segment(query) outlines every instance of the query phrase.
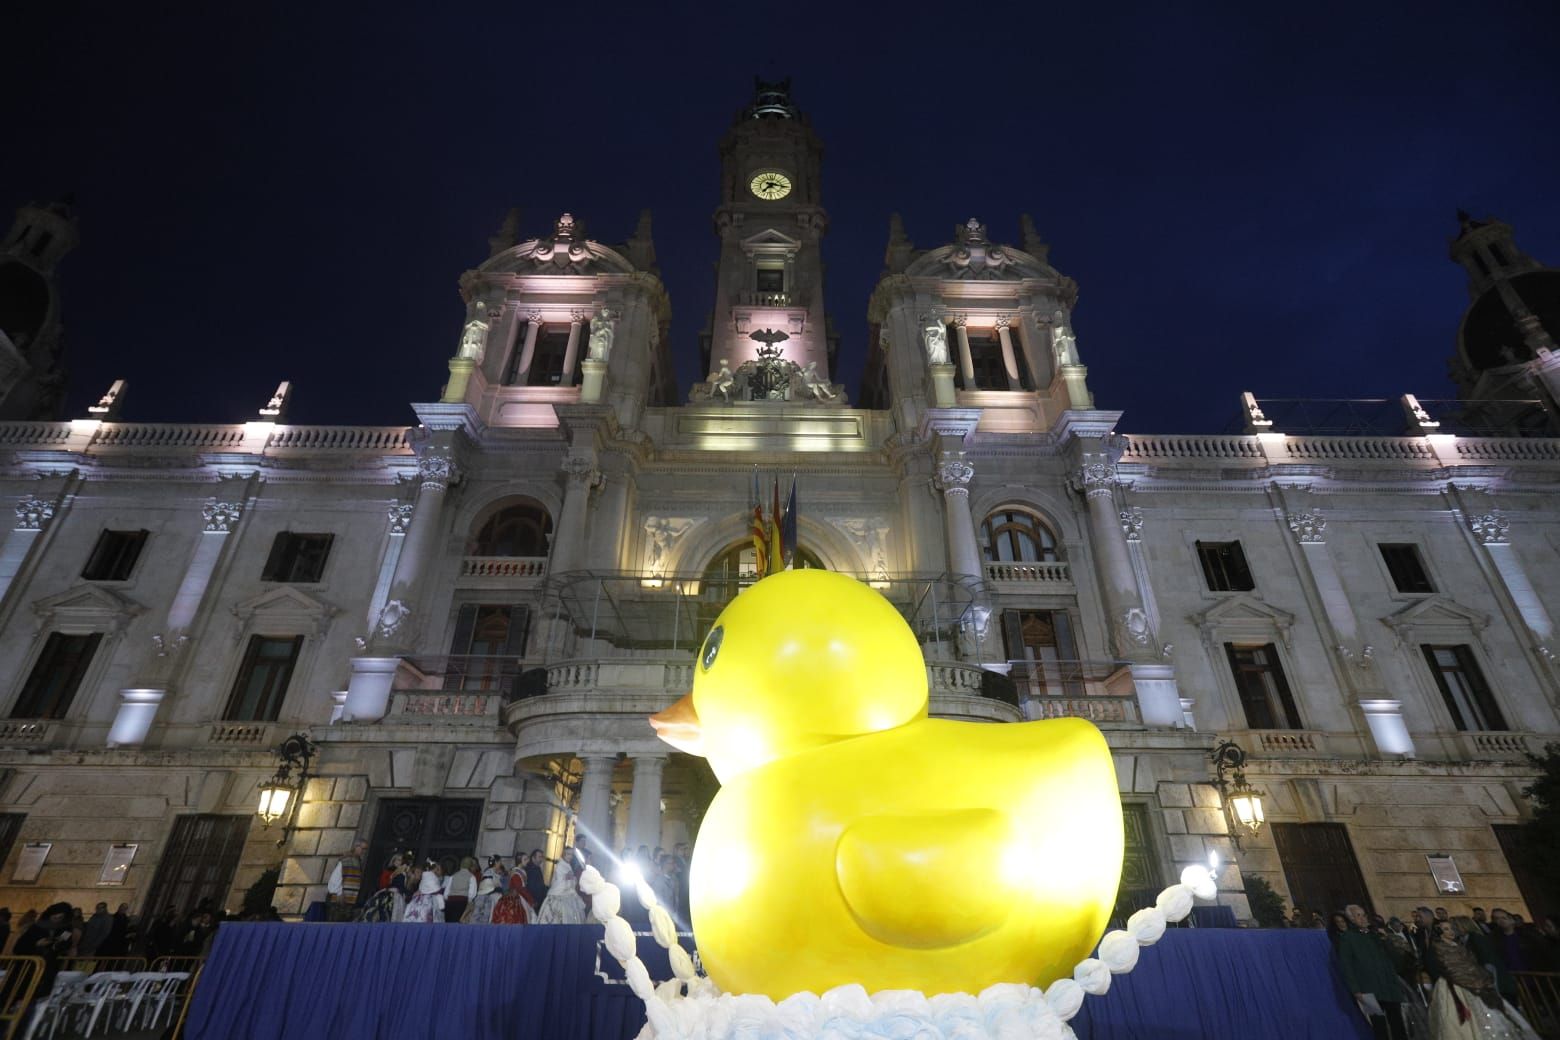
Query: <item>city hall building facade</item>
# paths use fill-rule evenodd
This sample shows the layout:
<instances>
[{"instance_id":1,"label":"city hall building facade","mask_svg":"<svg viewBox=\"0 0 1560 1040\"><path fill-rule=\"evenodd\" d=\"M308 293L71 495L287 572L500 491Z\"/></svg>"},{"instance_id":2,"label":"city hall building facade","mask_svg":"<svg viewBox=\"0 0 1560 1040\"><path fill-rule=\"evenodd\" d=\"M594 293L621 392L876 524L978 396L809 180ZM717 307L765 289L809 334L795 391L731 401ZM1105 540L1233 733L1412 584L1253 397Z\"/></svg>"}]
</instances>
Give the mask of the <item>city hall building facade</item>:
<instances>
[{"instance_id":1,"label":"city hall building facade","mask_svg":"<svg viewBox=\"0 0 1560 1040\"><path fill-rule=\"evenodd\" d=\"M690 688L694 651L722 605L751 581L750 498L755 468L800 486L799 561L868 580L901 609L924 646L933 714L994 724L1077 715L1098 723L1116 755L1128 844L1123 893L1152 892L1216 850L1227 862L1220 899L1245 918L1244 876L1262 876L1291 902L1322 910L1354 900L1400 915L1419 903L1527 908L1533 896L1506 851L1530 809L1528 753L1559 737L1560 440L1539 435L1560 394L1560 277L1518 252L1506 225L1465 219L1452 248L1474 291L1453 367L1477 435L1405 397L1388 434L1297 434L1248 395L1244 434L1119 435L1118 414L1093 398L1071 317L1076 294L1026 217L1014 241L970 218L945 245L916 249L895 219L867 315L870 349L862 388L831 382L838 340L825 311L820 143L780 85L763 86L721 140L716 300L699 341L707 380L680 394L648 214L624 243L604 244L567 213L534 238L508 221L460 285L467 318L452 334L446 383L410 428L289 425L285 386L250 422L212 426L121 422L113 392L87 416L52 422L26 417L48 394L48 344L58 340L52 272L75 235L62 207L24 208L0 258L0 285L27 285L34 305L4 310L0 487L15 516L0 545L0 904L126 902L148 911L210 899L233 908L264 869L281 868L276 906L297 915L322 898L332 863L362 837L378 856L558 852L581 830L616 848L690 841L715 785L705 766L660 744L645 719ZM1222 738L1241 744L1268 823L1235 850L1208 756ZM284 739L303 734L316 750L286 812L267 828L255 811Z\"/></svg>"}]
</instances>

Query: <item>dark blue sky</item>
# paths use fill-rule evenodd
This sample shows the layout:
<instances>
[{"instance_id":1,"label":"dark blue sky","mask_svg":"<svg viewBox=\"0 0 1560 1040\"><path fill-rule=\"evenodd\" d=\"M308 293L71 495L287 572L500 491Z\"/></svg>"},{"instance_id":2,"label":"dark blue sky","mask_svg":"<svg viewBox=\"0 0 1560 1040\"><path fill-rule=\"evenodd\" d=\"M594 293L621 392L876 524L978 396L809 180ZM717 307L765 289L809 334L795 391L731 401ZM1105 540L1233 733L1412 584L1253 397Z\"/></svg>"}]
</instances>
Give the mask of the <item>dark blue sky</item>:
<instances>
[{"instance_id":1,"label":"dark blue sky","mask_svg":"<svg viewBox=\"0 0 1560 1040\"><path fill-rule=\"evenodd\" d=\"M1526 252L1560 265L1559 15L1552 3L1313 6L1281 14L1264 4L1108 13L1105 5L871 5L721 4L705 9L568 3L549 15L533 2L333 13L318 7L215 13L231 5L36 4L7 18L0 207L76 191L83 243L62 268L75 415L115 377L129 378L128 419L232 422L250 418L280 378L295 381L294 422L412 422L408 401L434 399L459 335L458 275L486 257L485 238L515 204L530 235L570 209L604 242L626 238L640 208L652 208L683 392L697 376L697 336L712 294L718 138L750 93L753 73L793 76L794 96L824 141L829 305L843 338L840 377L857 397L868 297L879 273L890 211L900 211L918 248L940 245L971 214L1012 242L1020 212L1032 212L1058 268L1081 283L1076 329L1099 407L1124 410L1127 431L1212 431L1228 425L1243 388L1267 397L1451 396L1444 369L1466 299L1464 274L1445 258L1457 206L1511 221Z\"/></svg>"}]
</instances>

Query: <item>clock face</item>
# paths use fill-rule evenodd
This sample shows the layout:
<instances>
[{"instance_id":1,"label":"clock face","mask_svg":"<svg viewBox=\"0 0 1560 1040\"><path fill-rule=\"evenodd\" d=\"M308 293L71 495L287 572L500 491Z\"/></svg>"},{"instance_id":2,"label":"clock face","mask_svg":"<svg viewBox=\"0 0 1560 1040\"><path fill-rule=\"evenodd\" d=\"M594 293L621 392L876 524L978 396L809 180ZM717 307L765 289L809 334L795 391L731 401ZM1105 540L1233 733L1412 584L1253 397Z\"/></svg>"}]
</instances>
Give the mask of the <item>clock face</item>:
<instances>
[{"instance_id":1,"label":"clock face","mask_svg":"<svg viewBox=\"0 0 1560 1040\"><path fill-rule=\"evenodd\" d=\"M756 173L750 181L750 189L757 198L771 201L783 198L789 194L792 188L792 182L786 174L775 170L764 170Z\"/></svg>"}]
</instances>

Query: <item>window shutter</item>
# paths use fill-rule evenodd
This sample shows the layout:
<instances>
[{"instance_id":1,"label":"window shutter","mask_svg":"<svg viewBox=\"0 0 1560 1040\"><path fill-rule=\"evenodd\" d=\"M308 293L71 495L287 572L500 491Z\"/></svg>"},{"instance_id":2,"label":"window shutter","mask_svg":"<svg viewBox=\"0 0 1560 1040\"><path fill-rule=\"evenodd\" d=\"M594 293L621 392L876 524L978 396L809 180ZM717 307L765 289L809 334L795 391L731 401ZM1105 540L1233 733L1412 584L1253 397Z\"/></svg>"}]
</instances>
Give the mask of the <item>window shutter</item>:
<instances>
[{"instance_id":1,"label":"window shutter","mask_svg":"<svg viewBox=\"0 0 1560 1040\"><path fill-rule=\"evenodd\" d=\"M291 536L289 532L279 532L275 538L263 570L262 581L280 581L285 579L285 575L281 573L289 553Z\"/></svg>"},{"instance_id":2,"label":"window shutter","mask_svg":"<svg viewBox=\"0 0 1560 1040\"><path fill-rule=\"evenodd\" d=\"M508 634L505 647L506 656L517 658L525 657L529 624L529 611L527 605L517 604L510 607Z\"/></svg>"},{"instance_id":3,"label":"window shutter","mask_svg":"<svg viewBox=\"0 0 1560 1040\"><path fill-rule=\"evenodd\" d=\"M1024 659L1021 614L1018 610L1003 610L1002 617L1002 629L1007 659L1011 661L1020 661Z\"/></svg>"},{"instance_id":4,"label":"window shutter","mask_svg":"<svg viewBox=\"0 0 1560 1040\"><path fill-rule=\"evenodd\" d=\"M469 662L455 659L469 653L479 607L475 604L462 604L459 609L449 652L451 659L447 664L443 689L450 690L460 689Z\"/></svg>"}]
</instances>

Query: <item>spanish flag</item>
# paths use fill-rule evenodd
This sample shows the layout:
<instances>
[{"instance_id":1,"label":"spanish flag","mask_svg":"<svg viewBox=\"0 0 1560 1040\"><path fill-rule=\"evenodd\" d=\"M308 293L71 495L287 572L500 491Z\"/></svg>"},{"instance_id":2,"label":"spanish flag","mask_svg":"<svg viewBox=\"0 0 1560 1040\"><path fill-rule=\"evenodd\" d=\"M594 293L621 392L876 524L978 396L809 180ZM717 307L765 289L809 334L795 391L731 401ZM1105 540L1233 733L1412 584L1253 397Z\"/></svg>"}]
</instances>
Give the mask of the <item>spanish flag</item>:
<instances>
[{"instance_id":1,"label":"spanish flag","mask_svg":"<svg viewBox=\"0 0 1560 1040\"><path fill-rule=\"evenodd\" d=\"M755 551L756 576L761 579L767 575L769 564L769 540L760 499L757 467L752 474L750 498L750 531Z\"/></svg>"},{"instance_id":2,"label":"spanish flag","mask_svg":"<svg viewBox=\"0 0 1560 1040\"><path fill-rule=\"evenodd\" d=\"M769 566L775 573L786 568L786 562L782 538L780 511L780 495L777 475L772 481L772 506L767 527L769 542L769 548L767 560Z\"/></svg>"}]
</instances>

